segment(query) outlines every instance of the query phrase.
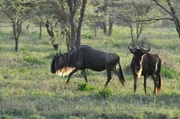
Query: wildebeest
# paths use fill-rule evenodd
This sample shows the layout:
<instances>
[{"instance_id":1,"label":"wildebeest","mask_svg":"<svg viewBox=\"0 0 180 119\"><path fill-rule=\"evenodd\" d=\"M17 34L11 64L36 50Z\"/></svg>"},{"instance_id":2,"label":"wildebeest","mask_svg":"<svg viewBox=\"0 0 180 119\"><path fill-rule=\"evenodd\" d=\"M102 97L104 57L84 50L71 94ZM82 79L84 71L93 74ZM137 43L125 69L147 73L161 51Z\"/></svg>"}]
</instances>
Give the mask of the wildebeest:
<instances>
[{"instance_id":1,"label":"wildebeest","mask_svg":"<svg viewBox=\"0 0 180 119\"><path fill-rule=\"evenodd\" d=\"M82 45L78 47L69 51L69 52L62 54L61 52L56 54L52 61L51 68L51 72L57 74L59 70L60 73L65 73L67 69L67 67L72 69L68 76L67 83L68 83L72 75L79 70L81 70L86 82L88 82L85 69L90 69L96 71L101 71L106 70L107 72L107 81L105 85L106 87L111 79L111 71L118 77L123 86L125 81L124 76L121 67L120 62L120 58L117 54L113 53L104 52L99 50L94 49L86 45ZM116 67L117 63L119 66L119 71L117 71Z\"/></svg>"},{"instance_id":2,"label":"wildebeest","mask_svg":"<svg viewBox=\"0 0 180 119\"><path fill-rule=\"evenodd\" d=\"M146 95L146 80L148 76L151 76L154 82L154 94L159 93L161 90L162 81L161 68L163 60L162 59L159 55L155 54L149 53L150 49L150 47L146 45L147 46L141 47L135 46L134 48L133 43L128 46L129 51L134 55L131 62L131 67L134 78L134 93L136 92L137 82L137 78L139 78L142 74L144 77L144 90Z\"/></svg>"}]
</instances>

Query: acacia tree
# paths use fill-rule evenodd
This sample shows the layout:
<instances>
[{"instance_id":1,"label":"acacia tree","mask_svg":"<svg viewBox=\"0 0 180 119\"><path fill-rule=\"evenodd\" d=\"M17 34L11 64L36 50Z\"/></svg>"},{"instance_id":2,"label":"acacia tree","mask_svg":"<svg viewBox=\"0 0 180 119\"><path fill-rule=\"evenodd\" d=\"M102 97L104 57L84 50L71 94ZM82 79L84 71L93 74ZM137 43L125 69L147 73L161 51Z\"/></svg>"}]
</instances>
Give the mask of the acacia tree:
<instances>
[{"instance_id":1,"label":"acacia tree","mask_svg":"<svg viewBox=\"0 0 180 119\"><path fill-rule=\"evenodd\" d=\"M55 39L54 38L56 34L55 32L56 32L55 30L59 29L59 32L61 32L62 37L66 37L66 43L68 51L70 48L73 49L75 47L79 46L81 43L81 29L83 21L85 9L87 1L88 0L50 0L45 0L45 2L42 2L40 6L40 11L42 16L44 16L45 23L47 30L48 33L51 37L53 46L55 45L54 43ZM76 23L74 22L77 21Z\"/></svg>"},{"instance_id":2,"label":"acacia tree","mask_svg":"<svg viewBox=\"0 0 180 119\"><path fill-rule=\"evenodd\" d=\"M87 0L66 0L67 4L69 8L69 22L71 29L70 45L71 50L72 49L80 45L81 43L81 29L83 21L85 9L86 7ZM80 9L80 15L79 19L76 19L76 12L77 14L79 7ZM78 20L78 24L75 23L75 20ZM77 29L76 31L76 27L77 25Z\"/></svg>"},{"instance_id":3,"label":"acacia tree","mask_svg":"<svg viewBox=\"0 0 180 119\"><path fill-rule=\"evenodd\" d=\"M151 13L151 11L152 9L150 4L148 3L144 3L140 1L136 1L136 2L133 0L128 1L119 3L119 6L118 6L120 10L118 10L116 9L118 8L114 8L113 12L114 11L116 10L118 11L114 13L114 14L118 20L122 21L121 22L125 23L125 25L129 26L131 35L132 42L138 41L137 40L141 37L139 36L143 33L142 32L149 23L150 25L150 22L144 22L142 21L146 20Z\"/></svg>"},{"instance_id":4,"label":"acacia tree","mask_svg":"<svg viewBox=\"0 0 180 119\"><path fill-rule=\"evenodd\" d=\"M161 9L162 7L162 10L166 12L171 18L168 18L168 20L173 20L176 28L177 34L178 32L179 39L180 37L180 22L178 17L176 13L175 7L173 6L177 5L178 7L178 3L180 6L180 3L176 1L168 0L162 0L164 1L160 0L150 0L153 1L155 4L156 2L156 5L160 7ZM160 18L160 19L157 20L164 20Z\"/></svg>"},{"instance_id":5,"label":"acacia tree","mask_svg":"<svg viewBox=\"0 0 180 119\"><path fill-rule=\"evenodd\" d=\"M112 28L113 26L114 20L112 15L113 11L111 11L111 8L115 6L114 5L113 3L117 0L92 0L90 4L91 4L92 7L93 5L94 13L90 15L89 14L89 18L91 21L91 26L93 26L95 34L96 37L96 28L99 27L102 29L103 29L104 34L110 36L112 32ZM88 10L87 13L89 12Z\"/></svg>"},{"instance_id":6,"label":"acacia tree","mask_svg":"<svg viewBox=\"0 0 180 119\"><path fill-rule=\"evenodd\" d=\"M37 21L40 22L40 27L42 22L44 24L47 30L48 35L49 34L52 45L56 51L58 48L58 46L62 39L65 38L66 40L67 51L68 49L69 51L69 45L70 33L68 29L69 29L69 25L68 8L65 0L43 0L45 1L40 0L42 1L35 7L38 9L34 10L35 19L36 23Z\"/></svg>"},{"instance_id":7,"label":"acacia tree","mask_svg":"<svg viewBox=\"0 0 180 119\"><path fill-rule=\"evenodd\" d=\"M19 39L21 32L22 24L23 20L25 20L30 12L30 9L27 8L32 7L33 7L31 3L29 2L24 1L22 0L23 1L11 0L5 0L2 2L1 0L1 4L0 8L1 12L2 12L6 15L8 19L10 19L11 24L12 22L13 35L15 42L15 50L17 53L18 49Z\"/></svg>"}]
</instances>

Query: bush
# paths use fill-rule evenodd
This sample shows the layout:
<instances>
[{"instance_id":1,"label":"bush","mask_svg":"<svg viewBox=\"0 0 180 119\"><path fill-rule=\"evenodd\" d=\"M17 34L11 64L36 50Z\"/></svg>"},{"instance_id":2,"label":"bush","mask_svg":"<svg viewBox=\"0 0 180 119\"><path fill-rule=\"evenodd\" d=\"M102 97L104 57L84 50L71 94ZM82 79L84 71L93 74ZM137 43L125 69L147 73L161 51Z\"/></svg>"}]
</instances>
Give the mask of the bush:
<instances>
[{"instance_id":1,"label":"bush","mask_svg":"<svg viewBox=\"0 0 180 119\"><path fill-rule=\"evenodd\" d=\"M46 119L44 117L37 115L34 115L30 116L30 119Z\"/></svg>"},{"instance_id":2,"label":"bush","mask_svg":"<svg viewBox=\"0 0 180 119\"><path fill-rule=\"evenodd\" d=\"M82 83L84 82L78 84L78 90L85 91L90 91L94 89L94 87L93 87L88 83Z\"/></svg>"},{"instance_id":3,"label":"bush","mask_svg":"<svg viewBox=\"0 0 180 119\"><path fill-rule=\"evenodd\" d=\"M26 57L25 56L24 61L34 64L44 64L46 62L42 59L37 59L39 58L28 56L30 57Z\"/></svg>"},{"instance_id":4,"label":"bush","mask_svg":"<svg viewBox=\"0 0 180 119\"><path fill-rule=\"evenodd\" d=\"M1 117L0 115L0 119L10 119L12 118L8 115L2 115Z\"/></svg>"},{"instance_id":5,"label":"bush","mask_svg":"<svg viewBox=\"0 0 180 119\"><path fill-rule=\"evenodd\" d=\"M177 73L176 72L169 69L169 68L166 67L161 69L162 75L163 76L167 78L168 78L172 79L177 77Z\"/></svg>"},{"instance_id":6,"label":"bush","mask_svg":"<svg viewBox=\"0 0 180 119\"><path fill-rule=\"evenodd\" d=\"M97 97L103 97L105 99L106 98L114 95L113 91L110 89L104 88L100 90L97 92Z\"/></svg>"}]
</instances>

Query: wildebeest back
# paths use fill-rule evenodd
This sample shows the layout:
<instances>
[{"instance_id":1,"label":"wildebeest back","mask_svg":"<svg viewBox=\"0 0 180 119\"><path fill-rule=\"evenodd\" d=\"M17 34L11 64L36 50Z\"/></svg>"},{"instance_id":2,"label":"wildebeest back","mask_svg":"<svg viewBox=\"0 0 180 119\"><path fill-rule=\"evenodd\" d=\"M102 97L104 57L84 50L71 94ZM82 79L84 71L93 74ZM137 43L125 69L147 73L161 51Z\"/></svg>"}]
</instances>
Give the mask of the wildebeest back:
<instances>
[{"instance_id":1,"label":"wildebeest back","mask_svg":"<svg viewBox=\"0 0 180 119\"><path fill-rule=\"evenodd\" d=\"M76 49L71 51L68 55L71 63L72 67L79 67L77 68L82 69L89 68L96 71L101 71L105 69L105 64L118 63L113 61L115 60L119 61L119 56L115 55L117 54L109 53L105 52L94 49L90 48L92 47L81 45L83 46L78 46L80 47Z\"/></svg>"}]
</instances>

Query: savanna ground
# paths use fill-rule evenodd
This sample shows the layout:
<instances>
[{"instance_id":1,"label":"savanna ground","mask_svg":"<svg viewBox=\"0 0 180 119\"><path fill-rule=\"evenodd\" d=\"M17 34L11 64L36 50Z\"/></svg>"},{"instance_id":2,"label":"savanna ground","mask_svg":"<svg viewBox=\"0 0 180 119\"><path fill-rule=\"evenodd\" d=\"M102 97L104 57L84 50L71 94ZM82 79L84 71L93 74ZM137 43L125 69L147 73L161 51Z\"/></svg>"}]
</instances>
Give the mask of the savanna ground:
<instances>
[{"instance_id":1,"label":"savanna ground","mask_svg":"<svg viewBox=\"0 0 180 119\"><path fill-rule=\"evenodd\" d=\"M144 94L143 82L143 78L138 79L138 85L136 95L133 91L133 78L129 66L132 57L127 48L128 45L131 41L129 35L129 29L125 27L114 27L112 36L106 36L99 30L97 37L93 37L93 31L83 26L82 37L82 44L90 45L94 48L105 51L114 52L118 54L121 58L121 63L125 75L126 83L124 87L121 84L118 79L114 74L107 88L104 90L104 85L106 81L106 72L96 72L89 70L87 71L89 83L87 85L79 72L72 76L69 84L66 84L67 77L60 77L50 73L50 67L52 58L58 51L53 50L51 43L45 29L41 40L38 39L38 27L31 27L29 31L23 30L20 39L18 53L14 52L14 41L12 38L11 28L1 27L0 30L0 118L5 119L66 119L76 119L80 118L93 119L91 118L100 119L108 119L125 118L129 119L133 118L144 119L149 119L156 118L163 119L180 118L180 77L179 75L180 71L179 66L180 68L180 41L174 28L157 28L147 29L142 36L145 36L151 48L151 52L160 54L164 60L162 72L163 76L163 81L162 92L157 95L153 95L153 82L151 78L148 78L147 83L147 95ZM66 52L65 41L62 40L60 46L62 52Z\"/></svg>"}]
</instances>

